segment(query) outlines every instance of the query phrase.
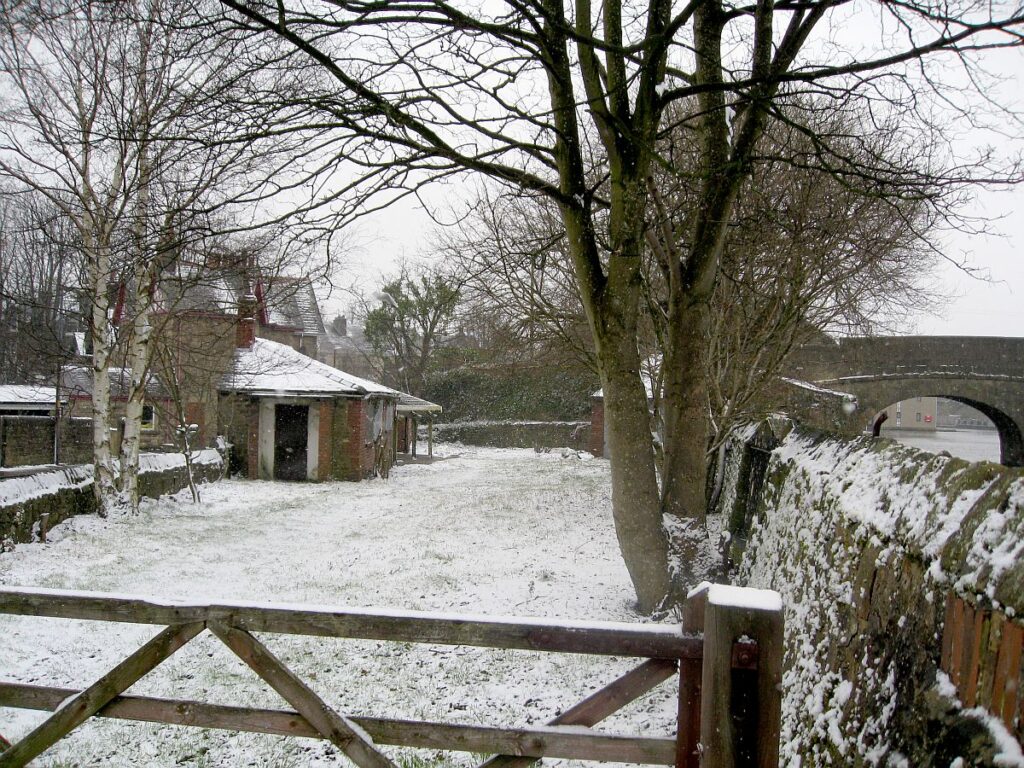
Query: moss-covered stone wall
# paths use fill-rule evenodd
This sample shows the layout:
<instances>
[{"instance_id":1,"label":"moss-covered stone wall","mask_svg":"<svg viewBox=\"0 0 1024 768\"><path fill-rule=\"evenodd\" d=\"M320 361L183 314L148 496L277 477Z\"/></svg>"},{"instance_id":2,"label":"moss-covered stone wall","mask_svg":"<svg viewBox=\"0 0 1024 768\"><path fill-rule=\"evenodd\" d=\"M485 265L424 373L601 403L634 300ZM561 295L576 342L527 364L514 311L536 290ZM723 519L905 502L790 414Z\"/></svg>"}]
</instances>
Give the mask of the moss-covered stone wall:
<instances>
[{"instance_id":1,"label":"moss-covered stone wall","mask_svg":"<svg viewBox=\"0 0 1024 768\"><path fill-rule=\"evenodd\" d=\"M729 551L735 582L781 591L787 606L787 652L784 682L783 765L979 766L1024 764L1018 742L1022 735L1021 618L1024 614L1024 478L1019 470L928 454L887 441L868 438L848 440L800 431L775 432L776 444L758 481L748 446L732 446L718 508L730 521ZM764 431L749 430L742 439L763 452L768 447Z\"/></svg>"},{"instance_id":2,"label":"moss-covered stone wall","mask_svg":"<svg viewBox=\"0 0 1024 768\"><path fill-rule=\"evenodd\" d=\"M49 470L31 475L0 480L0 551L11 548L18 543L36 541L45 535L45 531L74 515L95 513L96 503L92 488L92 465L73 465ZM187 476L183 457L178 454L144 454L141 458L139 484L141 495L154 498L181 490L187 486ZM200 483L211 482L221 478L224 471L223 461L215 451L208 450L200 453L193 465L194 478Z\"/></svg>"}]
</instances>

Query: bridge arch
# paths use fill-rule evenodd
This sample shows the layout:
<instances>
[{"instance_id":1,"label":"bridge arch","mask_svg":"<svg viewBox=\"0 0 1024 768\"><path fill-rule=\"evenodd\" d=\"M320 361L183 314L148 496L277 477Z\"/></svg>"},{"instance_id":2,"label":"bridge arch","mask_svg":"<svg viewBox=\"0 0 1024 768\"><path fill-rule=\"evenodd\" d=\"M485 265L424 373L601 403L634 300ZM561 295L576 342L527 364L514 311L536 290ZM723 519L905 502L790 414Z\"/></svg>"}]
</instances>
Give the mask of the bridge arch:
<instances>
[{"instance_id":1,"label":"bridge arch","mask_svg":"<svg viewBox=\"0 0 1024 768\"><path fill-rule=\"evenodd\" d=\"M1024 465L1024 338L928 336L905 336L901 337L852 337L809 344L795 350L787 365L786 377L811 384L821 393L854 395L858 401L858 410L847 416L830 416L831 421L823 426L858 433L873 429L875 415L892 404L915 397L929 396L942 397L967 404L985 414L996 425L1000 438L1002 463L1012 467ZM793 414L815 420L814 409L823 410L819 402Z\"/></svg>"},{"instance_id":2,"label":"bridge arch","mask_svg":"<svg viewBox=\"0 0 1024 768\"><path fill-rule=\"evenodd\" d=\"M935 397L954 401L968 406L980 412L995 425L1000 443L1000 463L1009 466L1024 466L1024 432L1021 425L1012 417L999 408L983 401L959 394L951 394L942 389L927 389L913 392L905 397L893 401L872 412L864 408L863 413L871 418L871 435L878 437L885 419L883 416L895 403L915 397Z\"/></svg>"}]
</instances>

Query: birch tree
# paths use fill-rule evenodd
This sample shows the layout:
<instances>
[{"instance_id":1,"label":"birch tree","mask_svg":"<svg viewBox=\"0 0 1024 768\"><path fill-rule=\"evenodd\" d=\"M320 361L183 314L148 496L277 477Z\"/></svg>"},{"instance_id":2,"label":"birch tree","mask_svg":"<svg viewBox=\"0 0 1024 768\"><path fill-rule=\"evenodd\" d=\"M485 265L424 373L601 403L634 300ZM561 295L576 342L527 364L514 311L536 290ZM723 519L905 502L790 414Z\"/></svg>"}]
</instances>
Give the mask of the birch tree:
<instances>
[{"instance_id":1,"label":"birch tree","mask_svg":"<svg viewBox=\"0 0 1024 768\"><path fill-rule=\"evenodd\" d=\"M336 0L313 2L220 0L241 24L290 44L319 79L311 82L307 118L333 127L340 138L338 160L350 199L392 198L430 180L470 170L549 198L558 206L593 340L604 391L612 480L612 504L619 544L644 612L658 607L674 585L684 589L700 571L708 419L703 340L725 236L766 125L805 90L822 95L825 109L860 108L874 125L899 126L909 151L921 135L939 132L943 121L977 119L978 98L966 108L949 99L948 87L957 87L961 105L983 74L975 59L985 49L1019 45L1023 11L1014 4L879 2L862 18L873 28L871 45L839 34L849 7L845 0L760 0L748 5L711 0L637 2L533 0L486 3ZM694 133L698 153L689 174L696 206L687 231L678 233L667 277L664 397L664 462L658 481L637 343L642 314L642 257L650 221L648 178L666 162L656 148L666 109L677 102L683 111L672 118ZM900 171L914 175L923 187L940 188L978 178L1005 179L1008 170L987 160L961 162L953 147L944 156L922 157L908 153ZM946 98L940 113L924 94ZM871 163L863 174L896 172Z\"/></svg>"},{"instance_id":2,"label":"birch tree","mask_svg":"<svg viewBox=\"0 0 1024 768\"><path fill-rule=\"evenodd\" d=\"M92 341L95 489L103 512L118 498L136 510L141 420L153 353L154 309L159 279L181 253L219 233L280 223L283 213L261 214L262 204L281 190L294 192L286 170L318 147L305 134L274 137L267 131L240 132L232 119L245 102L267 86L280 95L285 66L262 72L250 67L249 44L243 36L213 35L203 22L210 8L200 0L124 0L115 4L90 0L8 0L0 24L0 61L5 97L0 122L0 172L21 187L45 195L75 226L82 244ZM117 475L110 447L111 412L108 368L121 363L129 370L119 471ZM309 209L293 194L290 211L301 212ZM258 105L246 112L258 121Z\"/></svg>"},{"instance_id":3,"label":"birch tree","mask_svg":"<svg viewBox=\"0 0 1024 768\"><path fill-rule=\"evenodd\" d=\"M38 6L6 2L0 17L0 65L3 75L3 110L0 116L0 171L17 184L41 194L75 225L81 245L89 310L87 321L92 339L94 487L101 514L105 514L115 494L115 471L110 442L110 385L108 373L113 347L109 287L114 281L115 265L125 245L124 224L134 183L135 147L118 138L117 122L126 104L119 80L122 65L116 48L108 45L120 28L112 5Z\"/></svg>"}]
</instances>

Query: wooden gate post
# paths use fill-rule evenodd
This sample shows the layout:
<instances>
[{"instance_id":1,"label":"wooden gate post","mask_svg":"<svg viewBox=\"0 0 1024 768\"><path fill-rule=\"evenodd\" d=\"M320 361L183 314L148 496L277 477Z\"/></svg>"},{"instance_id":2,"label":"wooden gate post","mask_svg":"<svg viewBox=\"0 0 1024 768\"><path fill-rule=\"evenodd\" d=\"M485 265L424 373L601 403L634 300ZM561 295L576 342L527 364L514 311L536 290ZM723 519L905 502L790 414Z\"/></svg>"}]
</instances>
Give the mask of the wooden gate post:
<instances>
[{"instance_id":1,"label":"wooden gate post","mask_svg":"<svg viewBox=\"0 0 1024 768\"><path fill-rule=\"evenodd\" d=\"M702 660L686 658L679 661L679 696L677 721L676 768L700 768L700 742L702 666ZM710 582L703 582L689 593L683 606L682 631L689 635L699 635L703 632L708 593L711 586Z\"/></svg>"},{"instance_id":2,"label":"wooden gate post","mask_svg":"<svg viewBox=\"0 0 1024 768\"><path fill-rule=\"evenodd\" d=\"M778 768L781 719L781 696L783 637L783 610L781 596L773 591L712 584L707 590L707 602L704 614L704 648L701 695L701 768L737 768L742 765L754 768ZM744 727L755 728L756 734L740 733L735 721L737 702L734 698L733 648L735 643L753 639L757 645L757 672L752 722ZM748 753L739 753L737 746L740 735L752 747Z\"/></svg>"}]
</instances>

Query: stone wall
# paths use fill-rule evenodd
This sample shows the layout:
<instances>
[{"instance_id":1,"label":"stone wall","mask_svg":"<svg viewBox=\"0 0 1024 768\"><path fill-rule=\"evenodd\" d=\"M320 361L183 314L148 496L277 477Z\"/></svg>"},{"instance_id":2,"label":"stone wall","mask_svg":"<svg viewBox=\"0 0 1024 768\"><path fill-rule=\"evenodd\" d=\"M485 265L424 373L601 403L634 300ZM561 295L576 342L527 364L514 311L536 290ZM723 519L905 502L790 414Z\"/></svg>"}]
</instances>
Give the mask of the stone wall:
<instances>
[{"instance_id":1,"label":"stone wall","mask_svg":"<svg viewBox=\"0 0 1024 768\"><path fill-rule=\"evenodd\" d=\"M0 551L11 548L14 544L38 540L45 535L45 530L74 515L94 513L96 508L92 487L93 469L91 465L75 465L62 467L25 476L0 480ZM139 488L142 495L153 498L179 491L188 485L183 455L177 454L143 454L140 458ZM224 467L221 455L212 449L200 452L193 465L194 477L200 482L211 482L223 476Z\"/></svg>"},{"instance_id":2,"label":"stone wall","mask_svg":"<svg viewBox=\"0 0 1024 768\"><path fill-rule=\"evenodd\" d=\"M927 454L884 440L848 440L776 427L747 430L728 456L718 510L730 518L728 548L736 582L781 591L787 606L787 652L784 682L783 765L840 765L947 766L1019 765L1024 680L1021 676L1024 604L1024 480L1019 470ZM757 481L756 453L765 455L762 489L751 491Z\"/></svg>"},{"instance_id":3,"label":"stone wall","mask_svg":"<svg viewBox=\"0 0 1024 768\"><path fill-rule=\"evenodd\" d=\"M53 464L53 446L54 418L47 416L0 416L0 467L14 467ZM92 451L92 420L87 418L70 418L61 421L61 463L82 463L90 460Z\"/></svg>"},{"instance_id":4,"label":"stone wall","mask_svg":"<svg viewBox=\"0 0 1024 768\"><path fill-rule=\"evenodd\" d=\"M508 422L471 422L434 424L435 439L450 442L459 442L468 445L508 448L532 448L539 449L568 447L581 450L587 449L591 426L589 422L535 422L512 421Z\"/></svg>"}]
</instances>

